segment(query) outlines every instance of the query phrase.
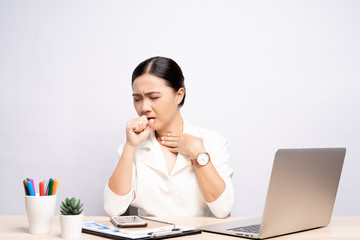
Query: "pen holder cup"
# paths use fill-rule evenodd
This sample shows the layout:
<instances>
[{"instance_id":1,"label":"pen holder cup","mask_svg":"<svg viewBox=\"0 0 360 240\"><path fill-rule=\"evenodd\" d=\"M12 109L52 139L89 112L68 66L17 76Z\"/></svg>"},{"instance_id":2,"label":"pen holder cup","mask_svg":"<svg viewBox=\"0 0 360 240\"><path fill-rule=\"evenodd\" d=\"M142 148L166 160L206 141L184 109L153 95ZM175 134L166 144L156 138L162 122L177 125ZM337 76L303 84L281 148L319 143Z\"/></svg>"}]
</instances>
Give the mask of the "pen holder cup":
<instances>
[{"instance_id":1,"label":"pen holder cup","mask_svg":"<svg viewBox=\"0 0 360 240\"><path fill-rule=\"evenodd\" d=\"M35 196L25 196L25 204L28 222L29 224L29 232L32 234L45 234L50 232L51 222L52 222L52 218L54 214L56 203L56 195L42 196L37 195Z\"/></svg>"}]
</instances>

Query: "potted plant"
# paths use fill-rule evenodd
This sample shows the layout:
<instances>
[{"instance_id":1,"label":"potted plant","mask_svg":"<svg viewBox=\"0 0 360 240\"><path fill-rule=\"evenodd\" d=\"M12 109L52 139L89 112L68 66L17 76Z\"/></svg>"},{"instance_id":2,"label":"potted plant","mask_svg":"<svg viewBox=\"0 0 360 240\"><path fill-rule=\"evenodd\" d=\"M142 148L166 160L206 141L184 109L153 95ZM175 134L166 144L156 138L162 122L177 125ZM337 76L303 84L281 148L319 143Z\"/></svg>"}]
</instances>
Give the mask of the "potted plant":
<instances>
[{"instance_id":1,"label":"potted plant","mask_svg":"<svg viewBox=\"0 0 360 240\"><path fill-rule=\"evenodd\" d=\"M60 210L61 213L60 218L61 234L62 238L71 239L79 238L81 235L83 218L84 214L82 213L83 211L83 203L81 203L80 199L77 199L73 197L71 199L67 198L61 203Z\"/></svg>"}]
</instances>

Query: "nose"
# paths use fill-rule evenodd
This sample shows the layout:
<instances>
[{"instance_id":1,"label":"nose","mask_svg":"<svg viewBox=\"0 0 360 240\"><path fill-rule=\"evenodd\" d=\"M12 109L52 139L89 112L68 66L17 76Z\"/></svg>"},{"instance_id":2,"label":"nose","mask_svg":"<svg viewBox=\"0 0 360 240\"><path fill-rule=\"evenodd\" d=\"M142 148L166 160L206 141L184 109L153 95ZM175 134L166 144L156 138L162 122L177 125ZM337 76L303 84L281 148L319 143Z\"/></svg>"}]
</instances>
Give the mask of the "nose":
<instances>
[{"instance_id":1,"label":"nose","mask_svg":"<svg viewBox=\"0 0 360 240\"><path fill-rule=\"evenodd\" d=\"M151 106L150 101L149 101L145 99L142 101L141 110L142 115L147 115L145 114L151 112Z\"/></svg>"}]
</instances>

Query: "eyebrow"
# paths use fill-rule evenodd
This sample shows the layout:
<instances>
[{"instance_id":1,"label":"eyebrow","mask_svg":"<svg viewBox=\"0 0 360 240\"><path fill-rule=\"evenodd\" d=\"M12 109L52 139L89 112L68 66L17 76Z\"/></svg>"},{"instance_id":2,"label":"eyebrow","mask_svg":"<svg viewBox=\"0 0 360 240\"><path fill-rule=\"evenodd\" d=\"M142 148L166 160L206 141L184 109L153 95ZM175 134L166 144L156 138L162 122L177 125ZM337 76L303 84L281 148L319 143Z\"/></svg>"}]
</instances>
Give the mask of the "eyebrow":
<instances>
[{"instance_id":1,"label":"eyebrow","mask_svg":"<svg viewBox=\"0 0 360 240\"><path fill-rule=\"evenodd\" d=\"M161 94L161 92L157 91L150 91L152 92L145 93L145 97L146 96L154 94ZM137 93L133 93L132 96L141 96L141 94Z\"/></svg>"}]
</instances>

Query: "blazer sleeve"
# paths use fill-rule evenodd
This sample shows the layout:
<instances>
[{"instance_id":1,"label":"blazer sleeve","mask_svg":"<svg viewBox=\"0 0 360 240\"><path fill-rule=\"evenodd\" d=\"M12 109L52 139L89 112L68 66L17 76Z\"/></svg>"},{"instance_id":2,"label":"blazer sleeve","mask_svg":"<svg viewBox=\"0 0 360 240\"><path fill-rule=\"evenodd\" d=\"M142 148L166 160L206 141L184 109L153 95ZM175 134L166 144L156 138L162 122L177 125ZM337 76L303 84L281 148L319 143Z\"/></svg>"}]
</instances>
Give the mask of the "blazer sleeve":
<instances>
[{"instance_id":1,"label":"blazer sleeve","mask_svg":"<svg viewBox=\"0 0 360 240\"><path fill-rule=\"evenodd\" d=\"M224 181L226 186L224 192L213 202L207 204L210 210L215 217L220 218L224 218L230 215L231 209L233 205L234 199L234 188L232 184L232 180L233 172L229 165L229 159L228 144L226 140L219 133L216 138L218 140L211 142L209 148L213 152L209 152L211 160L217 171Z\"/></svg>"},{"instance_id":2,"label":"blazer sleeve","mask_svg":"<svg viewBox=\"0 0 360 240\"><path fill-rule=\"evenodd\" d=\"M135 196L134 186L135 182L134 172L135 173L134 167L133 169L132 186L130 191L128 194L121 196L123 195L118 195L113 192L109 187L107 181L104 191L104 209L106 213L110 216L115 216L122 215L128 208L132 202ZM119 156L118 158L119 160L123 150L123 145L121 145L118 149L118 154Z\"/></svg>"}]
</instances>

